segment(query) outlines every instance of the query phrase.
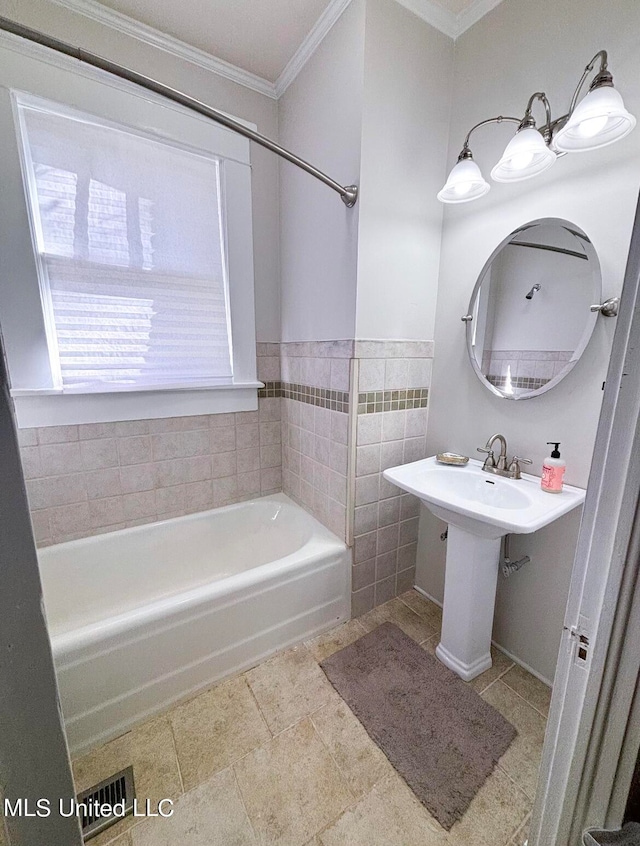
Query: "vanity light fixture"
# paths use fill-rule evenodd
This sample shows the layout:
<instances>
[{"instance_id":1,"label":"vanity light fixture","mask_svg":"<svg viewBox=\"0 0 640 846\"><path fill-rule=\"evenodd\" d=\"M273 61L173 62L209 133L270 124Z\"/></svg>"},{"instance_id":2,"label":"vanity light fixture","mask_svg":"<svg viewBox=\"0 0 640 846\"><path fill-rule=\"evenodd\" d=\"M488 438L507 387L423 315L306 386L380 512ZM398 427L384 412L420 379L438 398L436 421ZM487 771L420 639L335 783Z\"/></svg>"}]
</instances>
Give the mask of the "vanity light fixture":
<instances>
[{"instance_id":1,"label":"vanity light fixture","mask_svg":"<svg viewBox=\"0 0 640 846\"><path fill-rule=\"evenodd\" d=\"M490 190L490 185L484 179L478 166L473 160L472 154L466 143L458 158L458 162L451 171L446 184L437 195L439 200L448 203L459 203L482 197Z\"/></svg>"},{"instance_id":2,"label":"vanity light fixture","mask_svg":"<svg viewBox=\"0 0 640 846\"><path fill-rule=\"evenodd\" d=\"M636 119L626 110L621 96L613 86L613 78L608 69L606 50L597 53L586 67L572 98L568 113L552 121L550 104L544 92L537 92L530 97L522 119L502 115L479 122L467 134L458 161L450 173L446 183L437 196L443 203L462 203L477 199L486 194L490 189L473 157L469 144L472 133L481 126L510 122L518 124L517 131L506 147L500 160L491 171L491 178L497 182L517 182L534 177L550 168L559 156L566 153L586 151L605 146L623 138L635 127ZM539 100L545 108L545 124L538 129L532 114L533 104ZM585 81L600 59L600 67L590 86L589 92L579 104L578 99Z\"/></svg>"}]
</instances>

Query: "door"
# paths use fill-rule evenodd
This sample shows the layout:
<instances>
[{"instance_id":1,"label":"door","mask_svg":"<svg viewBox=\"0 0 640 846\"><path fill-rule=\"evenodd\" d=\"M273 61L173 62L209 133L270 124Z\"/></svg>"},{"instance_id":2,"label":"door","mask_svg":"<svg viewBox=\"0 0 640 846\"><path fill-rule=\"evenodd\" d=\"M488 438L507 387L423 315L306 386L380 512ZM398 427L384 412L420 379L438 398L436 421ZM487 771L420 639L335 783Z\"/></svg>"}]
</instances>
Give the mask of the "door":
<instances>
[{"instance_id":1,"label":"door","mask_svg":"<svg viewBox=\"0 0 640 846\"><path fill-rule=\"evenodd\" d=\"M53 661L43 608L42 592L32 529L2 351L0 347L0 463L1 473L0 496L0 798L8 801L18 812L5 818L6 832L9 846L41 846L45 844L62 844L76 846L82 844L78 818L62 818L57 811L61 799L65 799L65 808L75 794L60 707ZM41 816L26 816L27 812L36 814L37 800L45 800L40 809Z\"/></svg>"},{"instance_id":2,"label":"door","mask_svg":"<svg viewBox=\"0 0 640 846\"><path fill-rule=\"evenodd\" d=\"M640 663L640 594L637 583L640 564L640 513L638 508L640 483L640 206L636 215L613 347L604 392L603 402L569 596L533 818L529 846L579 846L586 827L619 827L625 804L620 798L629 789L637 747L629 746L633 704Z\"/></svg>"}]
</instances>

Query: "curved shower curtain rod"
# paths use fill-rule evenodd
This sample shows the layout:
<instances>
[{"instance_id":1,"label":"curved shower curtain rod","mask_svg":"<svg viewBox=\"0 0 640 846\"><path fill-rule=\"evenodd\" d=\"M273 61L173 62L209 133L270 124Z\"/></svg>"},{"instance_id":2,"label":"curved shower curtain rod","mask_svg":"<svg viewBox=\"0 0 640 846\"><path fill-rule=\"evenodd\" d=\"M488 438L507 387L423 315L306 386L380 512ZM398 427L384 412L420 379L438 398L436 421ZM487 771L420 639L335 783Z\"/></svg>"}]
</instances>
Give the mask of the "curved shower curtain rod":
<instances>
[{"instance_id":1,"label":"curved shower curtain rod","mask_svg":"<svg viewBox=\"0 0 640 846\"><path fill-rule=\"evenodd\" d=\"M148 89L219 123L267 149L310 174L338 193L346 206L350 208L354 206L358 197L358 187L354 185L342 186L319 169L262 135L248 128L234 119L194 98L142 74L41 32L0 16L0 29L47 47Z\"/></svg>"}]
</instances>

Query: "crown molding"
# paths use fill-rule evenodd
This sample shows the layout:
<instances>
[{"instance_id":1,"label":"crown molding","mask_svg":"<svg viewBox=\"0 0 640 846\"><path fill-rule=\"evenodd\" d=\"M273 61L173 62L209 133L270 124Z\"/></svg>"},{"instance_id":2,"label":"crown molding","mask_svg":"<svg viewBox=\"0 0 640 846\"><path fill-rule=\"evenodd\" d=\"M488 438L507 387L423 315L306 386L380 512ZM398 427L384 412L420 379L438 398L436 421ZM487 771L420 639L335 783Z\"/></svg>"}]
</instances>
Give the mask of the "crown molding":
<instances>
[{"instance_id":1,"label":"crown molding","mask_svg":"<svg viewBox=\"0 0 640 846\"><path fill-rule=\"evenodd\" d=\"M159 49L175 57L193 64L272 99L279 99L294 80L352 0L332 0L274 83L214 56L179 39L103 5L97 0L50 0L55 4ZM431 0L396 0L403 6L429 24L454 40L499 4L503 0L476 0L458 16Z\"/></svg>"},{"instance_id":2,"label":"crown molding","mask_svg":"<svg viewBox=\"0 0 640 846\"><path fill-rule=\"evenodd\" d=\"M398 0L398 2L429 24L455 40L478 21L486 14L502 2L502 0L476 0L462 12L456 14L444 8L432 0Z\"/></svg>"},{"instance_id":3,"label":"crown molding","mask_svg":"<svg viewBox=\"0 0 640 846\"><path fill-rule=\"evenodd\" d=\"M424 21L451 38L455 40L458 34L457 16L453 13L431 0L398 0L399 3Z\"/></svg>"},{"instance_id":4,"label":"crown molding","mask_svg":"<svg viewBox=\"0 0 640 846\"><path fill-rule=\"evenodd\" d=\"M275 86L276 97L278 98L282 95L297 76L341 15L350 4L351 0L332 0L329 4L314 25L300 46L284 68L276 81Z\"/></svg>"},{"instance_id":5,"label":"crown molding","mask_svg":"<svg viewBox=\"0 0 640 846\"><path fill-rule=\"evenodd\" d=\"M396 0L403 6L429 24L454 40L499 4L503 0L476 0L462 12L457 15L441 6L433 0ZM275 84L276 98L280 97L294 80L349 4L351 0L332 0L277 79Z\"/></svg>"},{"instance_id":6,"label":"crown molding","mask_svg":"<svg viewBox=\"0 0 640 846\"><path fill-rule=\"evenodd\" d=\"M229 80L273 99L277 99L276 88L272 82L225 61L217 58L206 52L117 11L111 9L94 0L52 0L55 4L82 15L131 37L160 49L176 57L189 62Z\"/></svg>"},{"instance_id":7,"label":"crown molding","mask_svg":"<svg viewBox=\"0 0 640 846\"><path fill-rule=\"evenodd\" d=\"M472 4L456 16L457 26L457 31L456 38L463 34L469 28L479 21L482 17L495 8L503 1L501 0L475 0Z\"/></svg>"}]
</instances>

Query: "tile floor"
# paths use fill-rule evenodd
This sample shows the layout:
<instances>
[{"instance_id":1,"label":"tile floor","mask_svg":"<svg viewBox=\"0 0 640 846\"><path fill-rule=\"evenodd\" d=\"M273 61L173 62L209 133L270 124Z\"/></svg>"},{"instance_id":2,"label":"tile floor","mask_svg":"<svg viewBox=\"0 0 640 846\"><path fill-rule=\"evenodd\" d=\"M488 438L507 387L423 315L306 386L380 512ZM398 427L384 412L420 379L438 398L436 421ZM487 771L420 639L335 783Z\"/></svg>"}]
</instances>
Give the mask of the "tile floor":
<instances>
[{"instance_id":1,"label":"tile floor","mask_svg":"<svg viewBox=\"0 0 640 846\"><path fill-rule=\"evenodd\" d=\"M79 791L133 763L139 797L175 799L173 818L125 819L90 842L96 846L267 846L520 846L526 838L550 697L550 690L496 650L492 669L472 682L475 689L517 727L518 735L463 817L447 834L421 805L323 675L318 662L388 619L432 652L438 642L441 610L412 590L361 617L276 656L240 676L231 678L73 762Z\"/></svg>"}]
</instances>

